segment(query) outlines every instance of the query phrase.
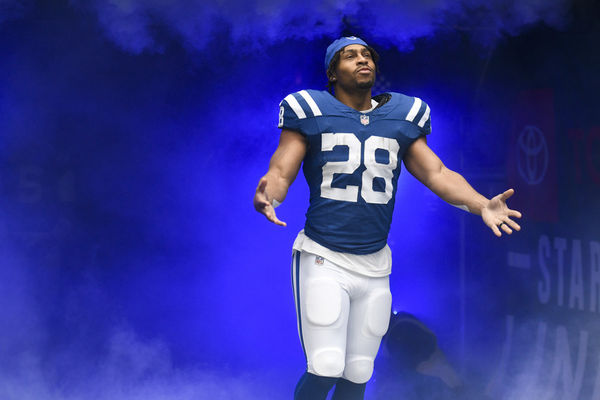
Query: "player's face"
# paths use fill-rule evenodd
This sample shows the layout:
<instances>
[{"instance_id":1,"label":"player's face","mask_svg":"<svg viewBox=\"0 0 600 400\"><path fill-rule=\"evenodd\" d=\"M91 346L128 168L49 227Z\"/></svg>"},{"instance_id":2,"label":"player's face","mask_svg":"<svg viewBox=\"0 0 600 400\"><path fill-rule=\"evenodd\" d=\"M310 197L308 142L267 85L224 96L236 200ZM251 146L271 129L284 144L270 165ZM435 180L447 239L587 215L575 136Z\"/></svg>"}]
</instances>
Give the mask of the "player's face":
<instances>
[{"instance_id":1,"label":"player's face","mask_svg":"<svg viewBox=\"0 0 600 400\"><path fill-rule=\"evenodd\" d=\"M354 44L345 47L340 54L340 59L336 71L336 84L348 89L368 89L373 86L375 79L375 63L369 50L363 46L358 44Z\"/></svg>"}]
</instances>

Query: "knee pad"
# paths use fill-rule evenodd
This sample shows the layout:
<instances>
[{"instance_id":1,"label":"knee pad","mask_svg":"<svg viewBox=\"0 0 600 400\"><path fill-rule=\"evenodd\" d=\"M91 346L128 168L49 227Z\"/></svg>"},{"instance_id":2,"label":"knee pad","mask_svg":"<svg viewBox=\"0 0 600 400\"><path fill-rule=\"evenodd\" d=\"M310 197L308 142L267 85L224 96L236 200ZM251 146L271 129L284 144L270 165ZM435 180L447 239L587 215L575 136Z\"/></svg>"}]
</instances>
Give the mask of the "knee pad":
<instances>
[{"instance_id":1,"label":"knee pad","mask_svg":"<svg viewBox=\"0 0 600 400\"><path fill-rule=\"evenodd\" d=\"M344 361L345 355L340 349L334 348L330 348L317 351L312 357L309 371L319 376L330 377L337 377L341 376L344 369Z\"/></svg>"},{"instance_id":2,"label":"knee pad","mask_svg":"<svg viewBox=\"0 0 600 400\"><path fill-rule=\"evenodd\" d=\"M306 297L306 316L309 322L316 325L323 326L333 325L339 318L341 314L342 307L341 303L342 299L339 285L334 281L327 279L315 279L308 283L305 295Z\"/></svg>"},{"instance_id":3,"label":"knee pad","mask_svg":"<svg viewBox=\"0 0 600 400\"><path fill-rule=\"evenodd\" d=\"M354 383L361 384L367 382L370 378L372 376L374 364L372 359L360 358L356 359L347 361L345 367L343 374L344 378Z\"/></svg>"},{"instance_id":4,"label":"knee pad","mask_svg":"<svg viewBox=\"0 0 600 400\"><path fill-rule=\"evenodd\" d=\"M382 337L386 332L389 326L391 307L391 293L387 290L382 289L374 293L370 296L369 302L367 308L367 322L366 327L369 334L378 337Z\"/></svg>"}]
</instances>

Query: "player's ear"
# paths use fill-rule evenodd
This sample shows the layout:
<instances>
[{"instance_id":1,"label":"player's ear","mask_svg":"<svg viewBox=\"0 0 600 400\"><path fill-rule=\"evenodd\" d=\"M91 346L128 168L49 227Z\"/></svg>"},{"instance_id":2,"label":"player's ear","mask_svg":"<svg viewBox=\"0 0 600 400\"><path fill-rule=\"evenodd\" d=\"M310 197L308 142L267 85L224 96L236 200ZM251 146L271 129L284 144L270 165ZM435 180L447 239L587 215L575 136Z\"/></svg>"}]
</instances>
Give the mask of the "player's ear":
<instances>
[{"instance_id":1,"label":"player's ear","mask_svg":"<svg viewBox=\"0 0 600 400\"><path fill-rule=\"evenodd\" d=\"M337 79L335 75L335 73L329 73L328 71L328 78L329 82L335 82Z\"/></svg>"}]
</instances>

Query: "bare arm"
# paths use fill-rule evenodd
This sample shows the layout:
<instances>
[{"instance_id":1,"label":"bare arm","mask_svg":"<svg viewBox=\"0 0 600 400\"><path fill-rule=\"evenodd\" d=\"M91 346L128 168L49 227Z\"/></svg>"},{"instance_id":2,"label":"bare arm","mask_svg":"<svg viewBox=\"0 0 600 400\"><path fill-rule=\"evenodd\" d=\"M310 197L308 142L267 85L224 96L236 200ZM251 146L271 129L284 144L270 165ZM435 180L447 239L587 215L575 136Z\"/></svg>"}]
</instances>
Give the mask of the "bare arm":
<instances>
[{"instance_id":1,"label":"bare arm","mask_svg":"<svg viewBox=\"0 0 600 400\"><path fill-rule=\"evenodd\" d=\"M459 174L447 168L432 150L428 146L425 138L421 137L410 146L405 155L404 162L407 170L432 191L441 198L451 204L462 208L467 207L468 211L481 216L485 224L490 227L496 236L502 236L499 229L499 225L506 234L512 233L512 229L520 230L520 226L510 218L513 217L521 218L521 214L517 211L509 209L506 205L506 200L515 192L512 188L496 196L490 200L480 194Z\"/></svg>"},{"instance_id":2,"label":"bare arm","mask_svg":"<svg viewBox=\"0 0 600 400\"><path fill-rule=\"evenodd\" d=\"M268 172L260 179L254 197L254 206L256 210L266 216L268 220L278 225L286 226L285 222L280 221L277 217L274 209L276 205L284 201L290 186L293 182L297 175L307 150L307 143L305 138L299 133L291 130L283 129L281 133L279 144L270 161Z\"/></svg>"}]
</instances>

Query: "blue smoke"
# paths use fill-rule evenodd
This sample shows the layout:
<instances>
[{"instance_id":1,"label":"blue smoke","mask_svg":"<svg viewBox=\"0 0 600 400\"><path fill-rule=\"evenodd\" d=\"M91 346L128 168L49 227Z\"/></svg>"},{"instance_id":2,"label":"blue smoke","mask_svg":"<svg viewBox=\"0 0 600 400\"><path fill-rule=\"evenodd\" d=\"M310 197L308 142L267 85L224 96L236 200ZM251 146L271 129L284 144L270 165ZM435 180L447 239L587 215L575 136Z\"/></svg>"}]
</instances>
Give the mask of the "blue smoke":
<instances>
[{"instance_id":1,"label":"blue smoke","mask_svg":"<svg viewBox=\"0 0 600 400\"><path fill-rule=\"evenodd\" d=\"M144 51L161 51L162 47L159 32L166 31L192 51L203 51L218 33L229 32L233 42L241 48L260 48L290 40L316 40L326 37L337 37L345 30L361 33L383 46L395 46L403 49L410 48L415 39L431 36L440 31L457 29L467 31L472 37L486 45L492 45L504 35L516 35L533 24L540 23L559 28L567 22L569 0L550 2L542 0L516 1L496 0L492 1L464 0L459 2L450 0L433 0L417 2L399 2L394 0L362 1L309 0L300 2L288 0L267 0L206 2L201 0L189 0L174 2L133 0L125 2L113 1L97 1L87 2L72 0L77 7L94 12L106 35L123 49L137 54Z\"/></svg>"}]
</instances>

